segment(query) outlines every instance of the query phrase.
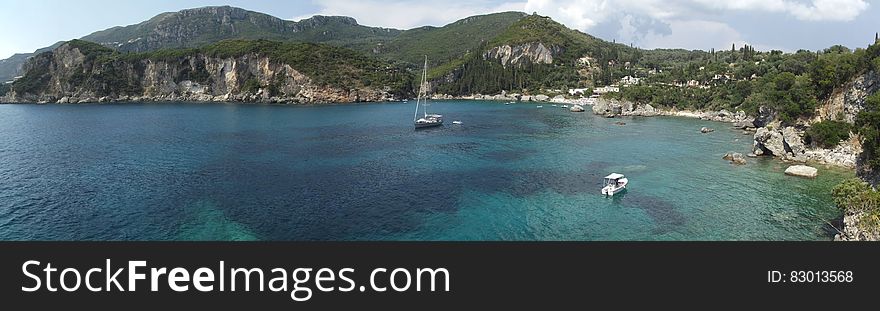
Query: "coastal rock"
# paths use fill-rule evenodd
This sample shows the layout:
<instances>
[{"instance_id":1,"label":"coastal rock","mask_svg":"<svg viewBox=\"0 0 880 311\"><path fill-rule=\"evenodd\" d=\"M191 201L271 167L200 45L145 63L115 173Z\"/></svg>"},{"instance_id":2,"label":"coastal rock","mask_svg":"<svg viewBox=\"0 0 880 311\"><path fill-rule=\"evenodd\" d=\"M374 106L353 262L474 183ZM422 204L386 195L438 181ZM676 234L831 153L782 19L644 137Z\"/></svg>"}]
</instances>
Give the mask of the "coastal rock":
<instances>
[{"instance_id":1,"label":"coastal rock","mask_svg":"<svg viewBox=\"0 0 880 311\"><path fill-rule=\"evenodd\" d=\"M843 216L843 227L840 233L834 236L835 241L880 241L880 230L876 229L871 230L860 224L865 215L863 212L849 211L848 209Z\"/></svg>"},{"instance_id":2,"label":"coastal rock","mask_svg":"<svg viewBox=\"0 0 880 311\"><path fill-rule=\"evenodd\" d=\"M813 178L817 177L818 170L816 168L804 165L795 165L788 167L785 171L786 175L802 177Z\"/></svg>"},{"instance_id":3,"label":"coastal rock","mask_svg":"<svg viewBox=\"0 0 880 311\"><path fill-rule=\"evenodd\" d=\"M569 108L569 110L572 112L584 112L585 110L582 106L578 105L574 105Z\"/></svg>"},{"instance_id":4,"label":"coastal rock","mask_svg":"<svg viewBox=\"0 0 880 311\"><path fill-rule=\"evenodd\" d=\"M549 100L550 98L549 96L543 95L537 95L533 98L537 101L541 101L544 102Z\"/></svg>"},{"instance_id":5,"label":"coastal rock","mask_svg":"<svg viewBox=\"0 0 880 311\"><path fill-rule=\"evenodd\" d=\"M797 161L805 162L804 156L806 149L804 145L803 140L798 131L791 127L786 127L782 129L783 143L788 155L787 158Z\"/></svg>"},{"instance_id":6,"label":"coastal rock","mask_svg":"<svg viewBox=\"0 0 880 311\"><path fill-rule=\"evenodd\" d=\"M592 107L593 113L597 115L614 116L619 115L623 112L622 103L616 100L599 99L595 101Z\"/></svg>"},{"instance_id":7,"label":"coastal rock","mask_svg":"<svg viewBox=\"0 0 880 311\"><path fill-rule=\"evenodd\" d=\"M731 161L731 163L739 165L744 165L747 163L746 160L741 153L729 152L723 156L724 161L725 160Z\"/></svg>"},{"instance_id":8,"label":"coastal rock","mask_svg":"<svg viewBox=\"0 0 880 311\"><path fill-rule=\"evenodd\" d=\"M819 148L811 149L807 149L804 154L804 158L808 161L812 161L832 165L840 166L848 168L858 168L859 163L858 159L862 152L860 137L856 135L852 135L849 139L842 141L833 149L825 149Z\"/></svg>"},{"instance_id":9,"label":"coastal rock","mask_svg":"<svg viewBox=\"0 0 880 311\"><path fill-rule=\"evenodd\" d=\"M706 127L702 127L700 131L700 132L705 134L706 133L714 132L714 129L713 129Z\"/></svg>"},{"instance_id":10,"label":"coastal rock","mask_svg":"<svg viewBox=\"0 0 880 311\"><path fill-rule=\"evenodd\" d=\"M635 107L632 111L627 113L625 110L627 107L626 105L622 105L621 109L624 110L624 115L639 116L650 117L658 115L657 111L654 107L649 104L639 105Z\"/></svg>"},{"instance_id":11,"label":"coastal rock","mask_svg":"<svg viewBox=\"0 0 880 311\"><path fill-rule=\"evenodd\" d=\"M784 157L786 154L783 135L779 132L774 130L771 130L765 127L760 127L756 132L754 136L754 153L758 155L762 155Z\"/></svg>"},{"instance_id":12,"label":"coastal rock","mask_svg":"<svg viewBox=\"0 0 880 311\"><path fill-rule=\"evenodd\" d=\"M739 129L743 129L754 128L754 119L750 120L739 121L734 123L733 127Z\"/></svg>"},{"instance_id":13,"label":"coastal rock","mask_svg":"<svg viewBox=\"0 0 880 311\"><path fill-rule=\"evenodd\" d=\"M754 127L758 128L765 127L776 118L776 112L769 108L762 105L759 109L758 114L753 121Z\"/></svg>"}]
</instances>

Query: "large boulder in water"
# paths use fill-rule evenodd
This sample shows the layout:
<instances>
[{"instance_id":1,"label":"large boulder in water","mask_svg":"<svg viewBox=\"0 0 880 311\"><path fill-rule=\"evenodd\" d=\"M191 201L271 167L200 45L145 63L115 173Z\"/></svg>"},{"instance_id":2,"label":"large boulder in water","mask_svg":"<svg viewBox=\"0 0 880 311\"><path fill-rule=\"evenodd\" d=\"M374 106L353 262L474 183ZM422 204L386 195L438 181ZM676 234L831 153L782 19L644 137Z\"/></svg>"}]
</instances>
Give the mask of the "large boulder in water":
<instances>
[{"instance_id":1,"label":"large boulder in water","mask_svg":"<svg viewBox=\"0 0 880 311\"><path fill-rule=\"evenodd\" d=\"M763 127L757 130L754 136L754 153L760 155L766 155L784 157L786 154L784 143L784 139L782 133Z\"/></svg>"},{"instance_id":2,"label":"large boulder in water","mask_svg":"<svg viewBox=\"0 0 880 311\"><path fill-rule=\"evenodd\" d=\"M543 95L537 95L533 98L537 101L547 101L551 98L549 96Z\"/></svg>"},{"instance_id":3,"label":"large boulder in water","mask_svg":"<svg viewBox=\"0 0 880 311\"><path fill-rule=\"evenodd\" d=\"M585 110L582 106L578 105L574 105L569 108L569 110L572 112L584 112Z\"/></svg>"},{"instance_id":4,"label":"large boulder in water","mask_svg":"<svg viewBox=\"0 0 880 311\"><path fill-rule=\"evenodd\" d=\"M747 163L745 158L744 157L741 153L729 152L723 156L724 161L725 160L731 161L733 164L742 165L743 165Z\"/></svg>"},{"instance_id":5,"label":"large boulder in water","mask_svg":"<svg viewBox=\"0 0 880 311\"><path fill-rule=\"evenodd\" d=\"M702 127L700 131L700 132L706 134L704 133L709 133L714 132L714 129L713 129L706 127Z\"/></svg>"},{"instance_id":6,"label":"large boulder in water","mask_svg":"<svg viewBox=\"0 0 880 311\"><path fill-rule=\"evenodd\" d=\"M818 171L816 168L804 165L795 165L788 167L785 171L786 175L796 176L810 178L816 178Z\"/></svg>"}]
</instances>

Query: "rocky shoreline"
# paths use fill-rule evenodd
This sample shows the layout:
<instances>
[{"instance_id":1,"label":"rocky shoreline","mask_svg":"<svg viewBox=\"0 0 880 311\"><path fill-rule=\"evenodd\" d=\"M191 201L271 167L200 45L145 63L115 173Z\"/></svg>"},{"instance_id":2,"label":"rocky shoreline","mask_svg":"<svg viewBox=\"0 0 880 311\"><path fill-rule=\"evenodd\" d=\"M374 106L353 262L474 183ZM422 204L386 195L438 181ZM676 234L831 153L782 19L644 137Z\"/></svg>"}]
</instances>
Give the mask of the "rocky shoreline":
<instances>
[{"instance_id":1,"label":"rocky shoreline","mask_svg":"<svg viewBox=\"0 0 880 311\"><path fill-rule=\"evenodd\" d=\"M857 159L862 150L857 136L841 143L833 149L825 149L805 144L804 139L805 134L804 130L793 127L782 127L779 122L771 122L773 116L766 112L756 117L751 117L742 111L732 112L725 110L710 112L670 109L666 110L655 108L648 104L641 105L626 101L599 99L592 107L594 114L609 116L640 116L644 117L661 116L670 116L685 117L717 122L732 123L733 128L740 129L747 133L754 132L753 156L770 156L778 158L785 162L800 163L817 163L855 169L857 164Z\"/></svg>"}]
</instances>

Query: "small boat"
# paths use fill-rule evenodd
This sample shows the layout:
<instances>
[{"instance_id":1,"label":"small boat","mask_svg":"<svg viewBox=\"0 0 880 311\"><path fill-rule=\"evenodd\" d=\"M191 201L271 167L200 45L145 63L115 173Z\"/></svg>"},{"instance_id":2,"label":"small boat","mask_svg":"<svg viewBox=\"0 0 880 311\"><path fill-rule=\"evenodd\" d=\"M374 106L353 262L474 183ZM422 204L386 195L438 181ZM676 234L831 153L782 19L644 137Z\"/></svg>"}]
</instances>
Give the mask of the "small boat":
<instances>
[{"instance_id":1,"label":"small boat","mask_svg":"<svg viewBox=\"0 0 880 311\"><path fill-rule=\"evenodd\" d=\"M568 106L567 105L563 105L560 107L564 108L568 108Z\"/></svg>"},{"instance_id":2,"label":"small boat","mask_svg":"<svg viewBox=\"0 0 880 311\"><path fill-rule=\"evenodd\" d=\"M536 106L536 108L543 108L543 106L539 105L540 106Z\"/></svg>"},{"instance_id":3,"label":"small boat","mask_svg":"<svg viewBox=\"0 0 880 311\"><path fill-rule=\"evenodd\" d=\"M456 125L460 125L464 123L461 121L456 120L456 121L451 122Z\"/></svg>"},{"instance_id":4,"label":"small boat","mask_svg":"<svg viewBox=\"0 0 880 311\"><path fill-rule=\"evenodd\" d=\"M603 189L602 187L601 193L606 196L612 196L626 189L628 183L628 179L624 175L616 173L612 173L604 178Z\"/></svg>"},{"instance_id":5,"label":"small boat","mask_svg":"<svg viewBox=\"0 0 880 311\"><path fill-rule=\"evenodd\" d=\"M552 104L553 107L557 107L557 105L556 104Z\"/></svg>"},{"instance_id":6,"label":"small boat","mask_svg":"<svg viewBox=\"0 0 880 311\"><path fill-rule=\"evenodd\" d=\"M510 105L512 103L505 103L505 105Z\"/></svg>"}]
</instances>

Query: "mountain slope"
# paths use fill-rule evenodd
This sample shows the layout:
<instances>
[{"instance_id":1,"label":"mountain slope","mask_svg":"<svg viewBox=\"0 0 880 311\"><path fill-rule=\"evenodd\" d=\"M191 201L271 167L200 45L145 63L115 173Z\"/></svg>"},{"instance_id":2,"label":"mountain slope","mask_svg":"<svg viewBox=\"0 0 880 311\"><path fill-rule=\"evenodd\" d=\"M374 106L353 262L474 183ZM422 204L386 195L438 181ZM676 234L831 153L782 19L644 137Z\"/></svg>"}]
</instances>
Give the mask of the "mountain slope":
<instances>
[{"instance_id":1,"label":"mountain slope","mask_svg":"<svg viewBox=\"0 0 880 311\"><path fill-rule=\"evenodd\" d=\"M324 43L347 47L362 51L370 51L380 43L387 42L401 33L400 30L363 26L358 24L353 18L334 16L317 16L297 22L280 19L269 15L228 6L198 8L160 14L142 23L99 31L83 37L82 40L93 42L124 52L141 52L172 48L184 48L197 47L228 39L266 39L280 41ZM28 58L45 51L51 51L60 44L56 44L31 54L20 54L0 62L0 81L8 81L18 74L21 67Z\"/></svg>"},{"instance_id":2,"label":"mountain slope","mask_svg":"<svg viewBox=\"0 0 880 311\"><path fill-rule=\"evenodd\" d=\"M504 12L491 14L474 16L462 19L439 28L427 26L404 31L380 49L378 54L388 58L400 60L414 64L422 64L424 56L428 56L429 61L432 66L446 63L460 58L469 51L480 49L485 43L494 38L525 16L527 14L520 12Z\"/></svg>"},{"instance_id":3,"label":"mountain slope","mask_svg":"<svg viewBox=\"0 0 880 311\"><path fill-rule=\"evenodd\" d=\"M376 101L400 98L411 93L412 78L409 74L381 61L352 50L328 45L308 43L286 43L262 40L229 40L195 49L178 49L139 53L122 53L88 41L76 40L64 44L53 51L34 56L25 66L26 75L12 84L7 100L13 102L57 102L61 103L106 101L151 100L280 102L295 102L299 103Z\"/></svg>"},{"instance_id":4,"label":"mountain slope","mask_svg":"<svg viewBox=\"0 0 880 311\"><path fill-rule=\"evenodd\" d=\"M317 16L297 22L280 19L269 15L227 6L199 8L160 14L150 20L134 25L112 28L85 36L82 40L94 42L123 51L141 52L168 48L195 47L227 39L265 39L281 41L298 41L318 43L335 43L345 46L353 46L366 43L383 42L399 34L399 30L376 28L358 25L355 19L349 17Z\"/></svg>"},{"instance_id":5,"label":"mountain slope","mask_svg":"<svg viewBox=\"0 0 880 311\"><path fill-rule=\"evenodd\" d=\"M506 91L537 93L542 89L554 89L559 90L577 87L592 86L597 83L610 84L614 72L625 68L615 64L635 63L641 56L641 51L624 45L611 43L568 28L547 17L536 15L529 15L518 20L487 42L478 50L450 63L455 66L441 66L433 71L431 76L434 80L438 92L452 95L483 94L496 94Z\"/></svg>"}]
</instances>

